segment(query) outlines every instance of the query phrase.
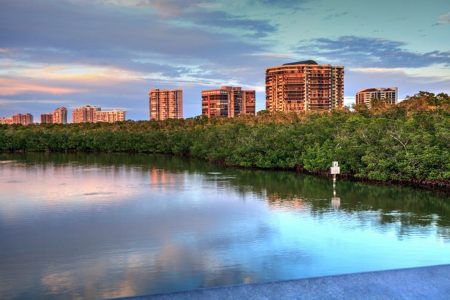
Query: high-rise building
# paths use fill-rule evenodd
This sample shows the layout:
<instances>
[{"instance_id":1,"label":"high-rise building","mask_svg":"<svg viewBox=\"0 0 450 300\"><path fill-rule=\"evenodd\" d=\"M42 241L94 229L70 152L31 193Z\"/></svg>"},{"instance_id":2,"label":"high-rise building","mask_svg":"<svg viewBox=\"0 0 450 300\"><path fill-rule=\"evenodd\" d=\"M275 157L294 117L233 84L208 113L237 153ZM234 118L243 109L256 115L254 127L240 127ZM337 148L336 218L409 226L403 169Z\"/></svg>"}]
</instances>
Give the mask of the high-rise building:
<instances>
[{"instance_id":1,"label":"high-rise building","mask_svg":"<svg viewBox=\"0 0 450 300\"><path fill-rule=\"evenodd\" d=\"M266 70L266 109L271 112L279 111L290 112L303 112L317 110L330 110L343 107L344 101L344 66L318 65L315 61L309 60L285 64L280 66L271 67Z\"/></svg>"},{"instance_id":2,"label":"high-rise building","mask_svg":"<svg viewBox=\"0 0 450 300\"><path fill-rule=\"evenodd\" d=\"M209 117L229 117L229 118L244 114L255 115L255 90L244 90L240 87L223 86L218 89L202 91L202 115Z\"/></svg>"},{"instance_id":3,"label":"high-rise building","mask_svg":"<svg viewBox=\"0 0 450 300\"><path fill-rule=\"evenodd\" d=\"M179 119L183 118L183 93L181 89L169 90L151 89L149 93L149 113L150 119L155 120L175 119Z\"/></svg>"},{"instance_id":4,"label":"high-rise building","mask_svg":"<svg viewBox=\"0 0 450 300\"><path fill-rule=\"evenodd\" d=\"M18 114L14 115L11 117L12 121L12 124L17 124L28 125L33 124L33 116L29 113L25 113L27 114Z\"/></svg>"},{"instance_id":5,"label":"high-rise building","mask_svg":"<svg viewBox=\"0 0 450 300\"><path fill-rule=\"evenodd\" d=\"M53 123L56 124L67 124L67 108L65 107L60 107L56 109L55 109L52 114Z\"/></svg>"},{"instance_id":6,"label":"high-rise building","mask_svg":"<svg viewBox=\"0 0 450 300\"><path fill-rule=\"evenodd\" d=\"M40 119L41 117L41 124L52 124L53 122L53 114L49 113L44 113L46 114L41 114Z\"/></svg>"},{"instance_id":7,"label":"high-rise building","mask_svg":"<svg viewBox=\"0 0 450 300\"><path fill-rule=\"evenodd\" d=\"M95 116L95 121L93 122L105 122L112 123L121 121L125 121L126 115L126 111L120 110L115 110L102 110L96 111Z\"/></svg>"},{"instance_id":8,"label":"high-rise building","mask_svg":"<svg viewBox=\"0 0 450 300\"><path fill-rule=\"evenodd\" d=\"M100 107L92 106L86 105L88 106L79 107L74 109L72 113L72 122L75 123L91 123L95 122L95 114L96 112L101 110L101 108Z\"/></svg>"},{"instance_id":9,"label":"high-rise building","mask_svg":"<svg viewBox=\"0 0 450 300\"><path fill-rule=\"evenodd\" d=\"M391 87L389 88L369 88L358 91L356 95L356 104L365 104L369 108L371 108L373 100L380 100L388 104L396 104L398 99L398 87Z\"/></svg>"}]
</instances>

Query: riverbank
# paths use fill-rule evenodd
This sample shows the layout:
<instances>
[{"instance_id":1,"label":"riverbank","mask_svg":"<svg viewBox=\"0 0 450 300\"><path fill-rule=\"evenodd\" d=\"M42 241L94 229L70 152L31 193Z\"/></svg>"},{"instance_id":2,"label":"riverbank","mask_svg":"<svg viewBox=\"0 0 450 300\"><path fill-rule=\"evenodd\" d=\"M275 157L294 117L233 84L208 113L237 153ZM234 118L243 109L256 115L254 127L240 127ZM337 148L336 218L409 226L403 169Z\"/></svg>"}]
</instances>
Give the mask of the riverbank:
<instances>
[{"instance_id":1,"label":"riverbank","mask_svg":"<svg viewBox=\"0 0 450 300\"><path fill-rule=\"evenodd\" d=\"M222 165L245 168L293 170L310 174L327 176L332 161L338 161L341 167L341 177L355 180L420 186L450 191L450 112L446 110L412 111L396 107L380 113L338 111L330 113L321 113L301 115L289 114L262 115L255 117L240 117L232 119L208 119L203 117L181 120L125 122L112 124L99 123L93 124L43 125L23 126L0 126L0 152L99 152L150 153L192 157Z\"/></svg>"},{"instance_id":2,"label":"riverbank","mask_svg":"<svg viewBox=\"0 0 450 300\"><path fill-rule=\"evenodd\" d=\"M251 284L198 290L176 293L145 296L124 298L130 300L141 300L150 299L154 300L199 299L301 299L406 299L447 299L450 294L450 265L435 266L395 270L361 273L295 280L277 282L262 284Z\"/></svg>"}]
</instances>

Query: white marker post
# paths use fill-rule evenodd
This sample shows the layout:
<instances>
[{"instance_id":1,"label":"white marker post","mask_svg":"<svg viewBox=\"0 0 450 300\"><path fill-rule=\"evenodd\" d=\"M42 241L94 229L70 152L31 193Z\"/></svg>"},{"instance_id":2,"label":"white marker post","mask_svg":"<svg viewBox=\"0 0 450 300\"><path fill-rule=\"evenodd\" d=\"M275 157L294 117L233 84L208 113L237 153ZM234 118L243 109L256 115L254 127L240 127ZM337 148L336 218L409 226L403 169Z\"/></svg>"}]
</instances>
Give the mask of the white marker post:
<instances>
[{"instance_id":1,"label":"white marker post","mask_svg":"<svg viewBox=\"0 0 450 300\"><path fill-rule=\"evenodd\" d=\"M332 164L331 169L330 167L330 172L333 176L333 195L336 196L336 190L335 192L336 182L336 175L339 174L340 174L340 168L337 161L333 161Z\"/></svg>"}]
</instances>

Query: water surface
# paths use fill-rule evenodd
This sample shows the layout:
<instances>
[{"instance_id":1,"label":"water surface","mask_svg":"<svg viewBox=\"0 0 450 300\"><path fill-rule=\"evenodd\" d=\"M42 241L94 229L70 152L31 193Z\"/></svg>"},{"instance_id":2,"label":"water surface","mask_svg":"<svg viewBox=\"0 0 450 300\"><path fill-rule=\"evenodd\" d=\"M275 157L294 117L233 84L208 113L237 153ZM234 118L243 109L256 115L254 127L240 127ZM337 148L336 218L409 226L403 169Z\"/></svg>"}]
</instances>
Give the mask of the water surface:
<instances>
[{"instance_id":1,"label":"water surface","mask_svg":"<svg viewBox=\"0 0 450 300\"><path fill-rule=\"evenodd\" d=\"M356 272L450 263L450 200L443 194L406 187L379 186L343 181L337 183L337 197L333 197L331 180L283 172L226 169L196 161L162 156L111 154L94 155L28 154L28 155L0 155L0 298L107 298L187 290L196 288L291 279Z\"/></svg>"}]
</instances>

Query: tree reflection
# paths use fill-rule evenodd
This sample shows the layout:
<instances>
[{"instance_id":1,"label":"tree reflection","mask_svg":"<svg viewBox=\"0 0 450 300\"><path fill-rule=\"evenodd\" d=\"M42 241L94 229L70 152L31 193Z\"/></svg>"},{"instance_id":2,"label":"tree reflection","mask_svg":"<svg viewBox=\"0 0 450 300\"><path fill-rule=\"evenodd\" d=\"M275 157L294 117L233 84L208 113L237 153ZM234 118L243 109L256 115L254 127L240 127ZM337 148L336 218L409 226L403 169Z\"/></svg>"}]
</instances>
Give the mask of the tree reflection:
<instances>
[{"instance_id":1,"label":"tree reflection","mask_svg":"<svg viewBox=\"0 0 450 300\"><path fill-rule=\"evenodd\" d=\"M432 225L438 226L439 235L450 238L450 204L447 195L434 191L424 190L406 186L383 186L343 180L338 181L336 191L341 200L332 199L332 184L328 179L282 171L268 171L226 168L187 158L183 159L171 156L134 154L54 154L30 153L21 155L1 154L0 160L17 160L26 164L33 165L40 164L44 167L50 164L56 165L63 165L72 164L108 167L114 169L129 170L137 168L143 172L150 174L151 183L155 186L164 178L174 178L170 173L194 173L218 181L221 186L234 189L242 194L252 193L266 200L269 205L275 208L296 209L308 209L312 215L318 215L330 212L330 209L339 208L344 213L350 213L358 215L358 212L369 211L376 212L379 216L377 221L380 225L400 223L399 236L408 234L408 227L421 227L425 230Z\"/></svg>"}]
</instances>

